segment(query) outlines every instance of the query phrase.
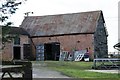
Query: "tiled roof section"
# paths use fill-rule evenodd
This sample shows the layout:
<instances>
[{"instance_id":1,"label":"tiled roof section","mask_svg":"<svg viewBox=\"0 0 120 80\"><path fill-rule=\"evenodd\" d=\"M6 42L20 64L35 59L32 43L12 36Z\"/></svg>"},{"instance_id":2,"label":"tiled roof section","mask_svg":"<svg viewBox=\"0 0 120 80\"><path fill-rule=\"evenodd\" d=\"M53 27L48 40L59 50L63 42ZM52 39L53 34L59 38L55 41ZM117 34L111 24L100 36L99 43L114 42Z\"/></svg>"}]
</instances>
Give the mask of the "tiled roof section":
<instances>
[{"instance_id":1,"label":"tiled roof section","mask_svg":"<svg viewBox=\"0 0 120 80\"><path fill-rule=\"evenodd\" d=\"M11 27L10 32L10 34L18 34L25 35L29 35L27 31L25 29L18 27Z\"/></svg>"},{"instance_id":2,"label":"tiled roof section","mask_svg":"<svg viewBox=\"0 0 120 80\"><path fill-rule=\"evenodd\" d=\"M40 16L31 16L25 17L25 18L22 23L20 27L21 27L27 30L30 35L33 36L46 36L55 35L68 34L83 33L94 33L96 28L96 26L98 19L102 12L103 11L92 11L90 12L75 13L69 14L64 14L56 15Z\"/></svg>"}]
</instances>

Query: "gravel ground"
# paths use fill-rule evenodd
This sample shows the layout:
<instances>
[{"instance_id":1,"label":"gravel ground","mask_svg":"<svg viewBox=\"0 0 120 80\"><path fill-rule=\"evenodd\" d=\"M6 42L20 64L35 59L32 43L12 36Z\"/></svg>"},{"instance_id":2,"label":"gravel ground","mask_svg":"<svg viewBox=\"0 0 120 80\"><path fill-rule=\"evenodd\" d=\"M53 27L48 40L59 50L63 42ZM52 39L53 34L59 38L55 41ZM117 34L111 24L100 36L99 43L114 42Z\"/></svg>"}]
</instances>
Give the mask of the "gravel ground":
<instances>
[{"instance_id":1,"label":"gravel ground","mask_svg":"<svg viewBox=\"0 0 120 80\"><path fill-rule=\"evenodd\" d=\"M51 70L45 67L39 67L39 69L35 68L33 68L33 78L69 78L69 77L64 75L59 72Z\"/></svg>"},{"instance_id":2,"label":"gravel ground","mask_svg":"<svg viewBox=\"0 0 120 80\"><path fill-rule=\"evenodd\" d=\"M57 71L49 69L45 66L47 65L43 63L44 64L40 63L42 64L37 64L33 63L32 67L33 65L33 78L69 78L69 77L64 75Z\"/></svg>"}]
</instances>

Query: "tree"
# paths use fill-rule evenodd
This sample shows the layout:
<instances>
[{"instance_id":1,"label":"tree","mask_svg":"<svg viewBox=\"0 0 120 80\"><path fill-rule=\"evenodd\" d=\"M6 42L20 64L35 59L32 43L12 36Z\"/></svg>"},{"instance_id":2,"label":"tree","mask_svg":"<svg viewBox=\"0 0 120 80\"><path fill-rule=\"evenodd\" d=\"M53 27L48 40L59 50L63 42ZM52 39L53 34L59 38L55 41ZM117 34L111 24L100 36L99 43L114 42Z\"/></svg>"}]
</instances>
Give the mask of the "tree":
<instances>
[{"instance_id":1,"label":"tree","mask_svg":"<svg viewBox=\"0 0 120 80\"><path fill-rule=\"evenodd\" d=\"M15 13L18 8L18 6L22 4L23 0L2 0L1 2L3 3L0 3L0 20L1 24L2 24L0 28L1 28L2 32L0 35L0 38L3 38L1 40L2 44L2 48L4 48L6 42L10 42L11 40L11 36L9 34L11 27L12 22L9 22L7 21L11 15L15 14Z\"/></svg>"}]
</instances>

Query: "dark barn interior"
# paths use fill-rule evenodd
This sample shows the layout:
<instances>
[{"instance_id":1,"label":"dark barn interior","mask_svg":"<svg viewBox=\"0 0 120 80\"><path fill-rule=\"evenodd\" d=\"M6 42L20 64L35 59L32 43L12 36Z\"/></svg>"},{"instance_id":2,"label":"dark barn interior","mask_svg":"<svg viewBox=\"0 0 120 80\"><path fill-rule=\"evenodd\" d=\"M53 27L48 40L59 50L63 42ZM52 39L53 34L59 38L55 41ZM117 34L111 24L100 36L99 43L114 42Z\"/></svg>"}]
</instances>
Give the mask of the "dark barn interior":
<instances>
[{"instance_id":1,"label":"dark barn interior","mask_svg":"<svg viewBox=\"0 0 120 80\"><path fill-rule=\"evenodd\" d=\"M56 43L48 43L44 44L45 50L44 49L45 60L54 60L58 61L59 60L60 50L60 43L54 42Z\"/></svg>"},{"instance_id":2,"label":"dark barn interior","mask_svg":"<svg viewBox=\"0 0 120 80\"><path fill-rule=\"evenodd\" d=\"M20 53L21 55L21 47L17 46L15 46L14 48L13 46L13 50L14 58L12 59L20 59L21 57Z\"/></svg>"}]
</instances>

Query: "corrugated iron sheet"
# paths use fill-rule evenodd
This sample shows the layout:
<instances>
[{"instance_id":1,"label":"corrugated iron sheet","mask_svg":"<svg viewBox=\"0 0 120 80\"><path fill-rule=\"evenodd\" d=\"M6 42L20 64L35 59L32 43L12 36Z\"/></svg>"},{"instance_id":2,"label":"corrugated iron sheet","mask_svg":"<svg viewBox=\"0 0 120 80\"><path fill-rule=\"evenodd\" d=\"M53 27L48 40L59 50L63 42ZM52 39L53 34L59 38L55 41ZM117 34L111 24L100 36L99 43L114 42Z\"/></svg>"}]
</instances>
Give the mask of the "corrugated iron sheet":
<instances>
[{"instance_id":1,"label":"corrugated iron sheet","mask_svg":"<svg viewBox=\"0 0 120 80\"><path fill-rule=\"evenodd\" d=\"M65 34L81 33L94 33L95 31L96 25L99 17L101 13L101 11L92 11L90 12L75 13L69 14L64 14L56 15L40 16L31 16L25 17L25 18L22 23L20 27L21 27L27 30L31 36L44 36Z\"/></svg>"}]
</instances>

